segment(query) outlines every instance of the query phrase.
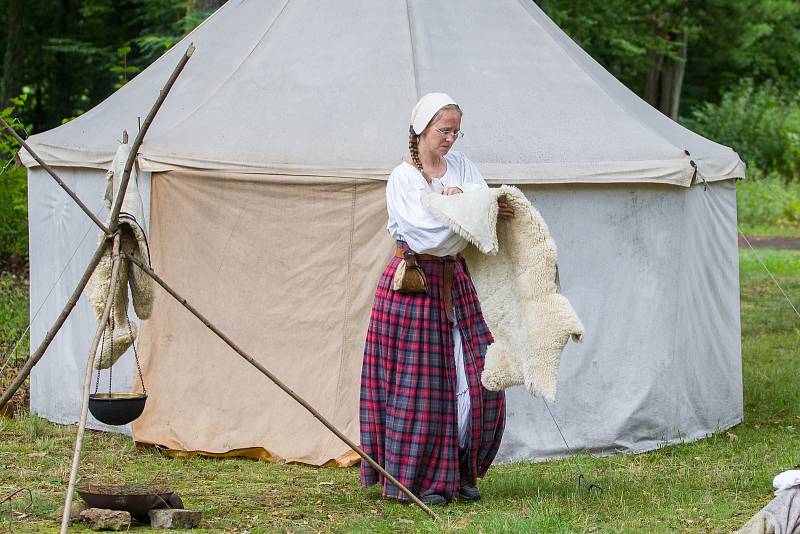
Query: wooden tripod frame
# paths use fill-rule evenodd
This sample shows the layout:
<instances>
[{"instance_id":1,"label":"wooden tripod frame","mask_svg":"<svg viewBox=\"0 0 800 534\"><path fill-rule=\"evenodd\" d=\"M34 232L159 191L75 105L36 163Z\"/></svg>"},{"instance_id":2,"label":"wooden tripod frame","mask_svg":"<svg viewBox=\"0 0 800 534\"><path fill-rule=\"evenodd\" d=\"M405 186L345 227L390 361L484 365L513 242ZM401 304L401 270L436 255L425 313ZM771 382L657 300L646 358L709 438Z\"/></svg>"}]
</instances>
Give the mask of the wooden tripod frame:
<instances>
[{"instance_id":1,"label":"wooden tripod frame","mask_svg":"<svg viewBox=\"0 0 800 534\"><path fill-rule=\"evenodd\" d=\"M80 458L81 446L86 424L91 377L96 351L107 319L111 311L120 261L118 224L119 215L137 154L146 133L170 90L196 48L191 44L176 66L147 116L132 145L120 183L119 192L111 212L107 226L98 219L47 163L42 160L1 117L0 126L21 145L52 177L105 234L105 238L95 252L78 284L62 311L37 348L31 355L12 384L0 397L0 408L7 403L29 375L31 370L40 360L75 306L97 265L110 248L112 253L112 274L111 287L98 328L95 334L87 361L84 382L82 407L60 532L66 533ZM440 518L406 487L398 481L307 402L251 356L245 352L174 290L151 269L129 254L122 255L147 274L238 354L299 403L325 426L393 484L415 504L436 521Z\"/></svg>"}]
</instances>

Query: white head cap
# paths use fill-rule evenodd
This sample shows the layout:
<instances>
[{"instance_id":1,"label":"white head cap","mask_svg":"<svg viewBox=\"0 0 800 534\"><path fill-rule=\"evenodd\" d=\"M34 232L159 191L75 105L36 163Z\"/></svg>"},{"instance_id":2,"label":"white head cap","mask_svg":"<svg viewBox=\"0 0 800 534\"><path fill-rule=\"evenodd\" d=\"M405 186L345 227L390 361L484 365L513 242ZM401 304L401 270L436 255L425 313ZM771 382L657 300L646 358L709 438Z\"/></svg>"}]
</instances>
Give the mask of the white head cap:
<instances>
[{"instance_id":1,"label":"white head cap","mask_svg":"<svg viewBox=\"0 0 800 534\"><path fill-rule=\"evenodd\" d=\"M439 110L448 105L458 105L451 97L444 93L428 93L421 98L412 110L411 119L411 125L414 131L417 135L421 134L433 117Z\"/></svg>"}]
</instances>

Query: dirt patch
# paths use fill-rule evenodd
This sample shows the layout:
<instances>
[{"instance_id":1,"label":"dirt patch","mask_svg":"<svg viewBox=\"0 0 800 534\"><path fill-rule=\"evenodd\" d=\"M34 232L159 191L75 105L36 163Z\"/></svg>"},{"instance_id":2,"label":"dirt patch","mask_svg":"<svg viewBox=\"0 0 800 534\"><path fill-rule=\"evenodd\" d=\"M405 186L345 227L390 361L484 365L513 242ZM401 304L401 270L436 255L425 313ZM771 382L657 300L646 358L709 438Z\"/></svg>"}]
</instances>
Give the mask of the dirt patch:
<instances>
[{"instance_id":1,"label":"dirt patch","mask_svg":"<svg viewBox=\"0 0 800 534\"><path fill-rule=\"evenodd\" d=\"M800 250L800 238L794 237L768 236L746 236L753 248L768 248L794 250ZM749 248L743 237L740 234L739 239L739 248Z\"/></svg>"}]
</instances>

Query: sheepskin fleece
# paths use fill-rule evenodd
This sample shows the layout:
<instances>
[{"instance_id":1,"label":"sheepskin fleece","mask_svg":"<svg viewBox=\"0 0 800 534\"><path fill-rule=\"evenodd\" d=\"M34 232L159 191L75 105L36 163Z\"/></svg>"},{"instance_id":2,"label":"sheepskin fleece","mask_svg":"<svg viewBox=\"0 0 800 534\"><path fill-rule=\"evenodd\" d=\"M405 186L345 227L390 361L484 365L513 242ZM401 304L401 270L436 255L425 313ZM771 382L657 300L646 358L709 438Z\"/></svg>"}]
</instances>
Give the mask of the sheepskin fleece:
<instances>
[{"instance_id":1,"label":"sheepskin fleece","mask_svg":"<svg viewBox=\"0 0 800 534\"><path fill-rule=\"evenodd\" d=\"M151 317L153 302L153 281L122 256L120 262L118 289L114 296L111 319L106 326L102 341L98 348L94 364L97 369L109 368L126 352L138 335L138 327L127 316L129 299L128 290L130 286L135 313L142 320ZM134 168L131 174L120 214L119 228L121 233L120 251L129 253L150 266L150 259L142 201L138 186L138 177ZM96 268L88 283L89 297L98 322L101 318L110 287L110 280L112 268L112 254L109 248ZM120 181L130 149L128 145L120 145L113 163L107 174L107 186L104 204L109 214L119 191ZM102 231L97 242L102 242L105 237Z\"/></svg>"},{"instance_id":2,"label":"sheepskin fleece","mask_svg":"<svg viewBox=\"0 0 800 534\"><path fill-rule=\"evenodd\" d=\"M530 393L554 402L561 353L570 336L577 341L582 341L584 328L568 300L561 294L558 284L556 248L544 220L519 189L509 185L451 195L431 194L425 198L426 208L470 243L462 253L466 261L479 297L485 318L496 340L488 349L482 382L487 389L495 391L524 384ZM503 199L515 209L515 218L498 220L498 199Z\"/></svg>"}]
</instances>

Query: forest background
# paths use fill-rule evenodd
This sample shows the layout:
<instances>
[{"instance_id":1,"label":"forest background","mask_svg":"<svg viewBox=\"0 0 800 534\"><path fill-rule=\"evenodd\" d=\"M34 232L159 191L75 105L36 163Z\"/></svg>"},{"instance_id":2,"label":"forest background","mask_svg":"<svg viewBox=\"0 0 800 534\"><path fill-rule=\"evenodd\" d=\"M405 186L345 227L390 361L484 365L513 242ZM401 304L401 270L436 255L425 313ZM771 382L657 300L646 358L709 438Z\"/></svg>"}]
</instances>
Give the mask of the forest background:
<instances>
[{"instance_id":1,"label":"forest background","mask_svg":"<svg viewBox=\"0 0 800 534\"><path fill-rule=\"evenodd\" d=\"M487 497L480 503L446 510L451 530L632 532L731 531L772 498L770 481L777 471L797 464L800 395L796 386L797 322L757 259L743 253L740 262L745 423L691 445L664 448L643 456L579 457L568 461L499 466L481 486ZM734 148L748 164L747 178L737 184L740 228L748 234L800 236L800 0L540 0L536 3L583 48L623 83L667 115L703 135ZM24 136L50 129L85 112L121 87L225 2L218 0L0 0L0 114ZM402 505L386 506L375 493L370 498L352 490L358 485L358 470L310 470L282 464L194 458L179 462L167 459L154 449L139 449L126 435L91 433L84 448L93 459L81 476L121 475L130 480L150 480L158 472L172 480L190 505L201 507L208 527L255 531L314 530L381 532L436 530ZM29 354L27 170L14 166L15 143L0 135L0 391L5 389ZM35 505L26 519L8 513L22 533L53 527L50 517L61 503L74 430L23 414L15 419L0 418L0 457L7 458L0 495L15 488L36 488ZM800 251L779 250L763 256L790 296L800 292ZM571 481L576 467L608 484L606 495L581 497Z\"/></svg>"},{"instance_id":2,"label":"forest background","mask_svg":"<svg viewBox=\"0 0 800 534\"><path fill-rule=\"evenodd\" d=\"M748 163L748 179L739 184L738 197L740 220L744 227L757 233L800 235L800 19L800 2L793 0L541 0L536 3L579 44L627 86L669 116L701 134L734 148ZM0 55L3 64L0 79L0 107L2 114L23 136L44 131L84 113L127 82L225 2L218 0L0 0L0 12L5 13L4 24L0 24ZM16 146L5 137L0 138L0 266L26 266L28 245L26 171L13 166Z\"/></svg>"}]
</instances>

